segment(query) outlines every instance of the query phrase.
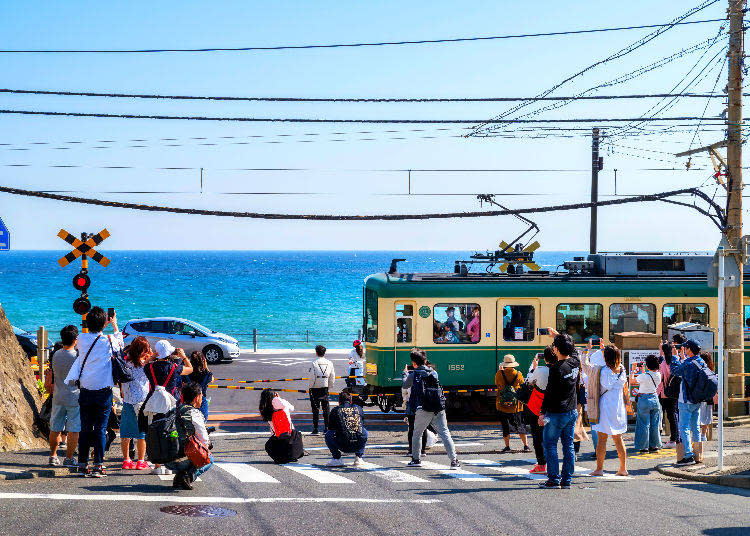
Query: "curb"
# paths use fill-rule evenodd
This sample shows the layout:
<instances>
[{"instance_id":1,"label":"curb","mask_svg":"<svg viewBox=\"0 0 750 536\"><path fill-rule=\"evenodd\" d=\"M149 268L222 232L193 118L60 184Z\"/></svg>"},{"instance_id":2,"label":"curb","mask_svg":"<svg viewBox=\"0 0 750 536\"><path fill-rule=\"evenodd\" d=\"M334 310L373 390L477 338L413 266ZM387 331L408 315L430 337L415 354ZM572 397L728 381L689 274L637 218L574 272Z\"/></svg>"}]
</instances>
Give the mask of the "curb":
<instances>
[{"instance_id":1,"label":"curb","mask_svg":"<svg viewBox=\"0 0 750 536\"><path fill-rule=\"evenodd\" d=\"M701 482L718 485L746 489L750 489L750 476L746 475L705 475L677 469L669 465L662 464L656 467L657 471L663 475L681 479Z\"/></svg>"},{"instance_id":2,"label":"curb","mask_svg":"<svg viewBox=\"0 0 750 536\"><path fill-rule=\"evenodd\" d=\"M50 467L46 468L25 470L8 470L8 469L0 471L0 482L6 481L23 480L39 478L53 478L59 476L66 476L72 473L69 468L54 468Z\"/></svg>"}]
</instances>

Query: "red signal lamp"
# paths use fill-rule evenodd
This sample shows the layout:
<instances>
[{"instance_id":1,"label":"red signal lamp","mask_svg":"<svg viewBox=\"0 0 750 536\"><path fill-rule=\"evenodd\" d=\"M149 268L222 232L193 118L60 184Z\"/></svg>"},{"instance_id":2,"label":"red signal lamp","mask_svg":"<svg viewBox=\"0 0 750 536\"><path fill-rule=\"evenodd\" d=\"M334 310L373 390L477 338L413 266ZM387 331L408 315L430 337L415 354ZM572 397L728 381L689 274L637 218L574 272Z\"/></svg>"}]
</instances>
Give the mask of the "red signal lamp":
<instances>
[{"instance_id":1,"label":"red signal lamp","mask_svg":"<svg viewBox=\"0 0 750 536\"><path fill-rule=\"evenodd\" d=\"M82 272L74 276L73 281L73 285L75 289L84 292L89 288L91 282L89 276Z\"/></svg>"}]
</instances>

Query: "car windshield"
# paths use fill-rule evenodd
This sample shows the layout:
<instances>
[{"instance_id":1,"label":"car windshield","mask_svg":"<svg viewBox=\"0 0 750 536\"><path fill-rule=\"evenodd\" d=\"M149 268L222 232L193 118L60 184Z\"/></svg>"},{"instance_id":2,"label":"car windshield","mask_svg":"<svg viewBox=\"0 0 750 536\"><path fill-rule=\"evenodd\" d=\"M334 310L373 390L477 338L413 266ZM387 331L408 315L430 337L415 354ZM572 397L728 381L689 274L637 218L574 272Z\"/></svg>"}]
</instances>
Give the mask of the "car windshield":
<instances>
[{"instance_id":1,"label":"car windshield","mask_svg":"<svg viewBox=\"0 0 750 536\"><path fill-rule=\"evenodd\" d=\"M191 321L188 324L193 327L205 333L216 333L216 331L210 329L195 322Z\"/></svg>"}]
</instances>

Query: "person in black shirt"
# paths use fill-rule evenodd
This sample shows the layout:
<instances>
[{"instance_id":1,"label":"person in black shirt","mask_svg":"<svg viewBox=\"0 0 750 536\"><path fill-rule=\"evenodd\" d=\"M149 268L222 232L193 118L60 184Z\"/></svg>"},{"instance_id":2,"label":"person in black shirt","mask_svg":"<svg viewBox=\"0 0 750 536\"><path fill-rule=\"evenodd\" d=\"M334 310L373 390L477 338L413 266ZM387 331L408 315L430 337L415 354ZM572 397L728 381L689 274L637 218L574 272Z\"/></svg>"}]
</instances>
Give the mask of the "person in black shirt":
<instances>
[{"instance_id":1,"label":"person in black shirt","mask_svg":"<svg viewBox=\"0 0 750 536\"><path fill-rule=\"evenodd\" d=\"M568 334L561 334L549 327L549 333L553 338L552 349L558 361L549 365L549 378L538 421L540 426L544 426L543 435L543 442L546 461L548 479L539 486L546 489L557 488L569 489L575 467L574 438L574 430L577 417L577 389L580 373L580 364L573 340ZM560 475L557 447L558 440L562 442L563 460L562 475Z\"/></svg>"}]
</instances>

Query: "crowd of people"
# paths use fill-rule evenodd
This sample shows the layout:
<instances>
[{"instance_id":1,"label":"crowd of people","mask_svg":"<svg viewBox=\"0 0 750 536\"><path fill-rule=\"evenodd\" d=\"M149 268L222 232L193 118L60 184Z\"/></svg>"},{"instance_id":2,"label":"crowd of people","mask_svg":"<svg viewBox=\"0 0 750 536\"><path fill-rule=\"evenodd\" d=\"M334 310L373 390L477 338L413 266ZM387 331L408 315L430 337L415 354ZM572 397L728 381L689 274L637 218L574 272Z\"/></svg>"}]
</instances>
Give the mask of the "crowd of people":
<instances>
[{"instance_id":1,"label":"crowd of people","mask_svg":"<svg viewBox=\"0 0 750 536\"><path fill-rule=\"evenodd\" d=\"M679 466L700 463L717 391L712 354L702 350L699 344L680 335L661 344L660 355L650 355L628 376L622 362L620 349L600 339L596 349L589 338L586 350L579 351L571 334L547 328L552 343L534 358L525 379L513 354L505 355L495 376L496 404L504 442L503 454L511 452L511 434L520 436L523 452L531 452L527 438L530 433L536 462L529 473L547 475L540 487L569 489L581 443L589 438L584 424L590 424L596 467L589 475L602 476L609 437L613 440L619 459L618 475L627 477L627 452L623 438L629 413L636 418L634 450L640 454L657 452L664 446L677 449ZM74 325L60 330L60 347L53 353L46 385L52 396L49 442L49 465L70 467L86 477L105 477L104 454L112 440L113 390L119 388L122 404L119 426L124 470L149 471L161 475L174 474L174 489L192 489L192 483L212 465L207 389L214 377L200 351L189 356L163 339L152 347L144 337L137 337L125 348L115 315L109 318L102 308L93 307L86 318L90 333L79 333ZM308 393L312 412L312 435L319 434L321 412L325 443L331 455L329 467L343 466L342 455L354 454L354 466L361 466L368 438L359 391L363 384L364 350L361 341L355 341L350 355L347 385L332 410L329 399L336 377L333 363L325 357L326 347L318 345L309 367ZM427 448L428 434L440 437L453 470L461 466L447 422L445 398L435 365L430 364L425 351L414 347L402 375L408 442L409 467L420 467ZM271 389L264 389L260 395L259 413L272 432L264 447L274 463L291 463L305 455L303 437L292 421L293 405ZM669 426L669 440L662 444L663 415ZM637 401L630 401L630 384L638 386ZM67 453L62 461L57 454L63 443ZM562 444L562 468L558 458L558 444Z\"/></svg>"}]
</instances>

